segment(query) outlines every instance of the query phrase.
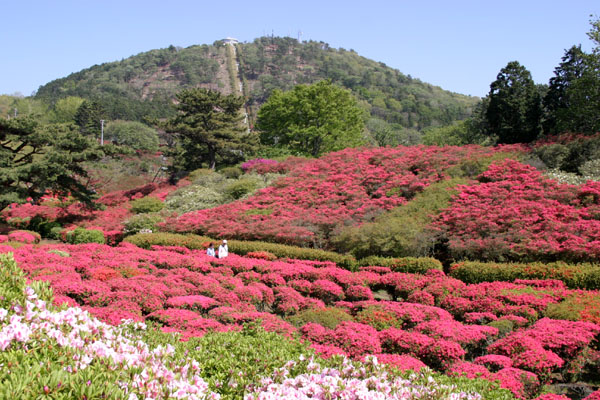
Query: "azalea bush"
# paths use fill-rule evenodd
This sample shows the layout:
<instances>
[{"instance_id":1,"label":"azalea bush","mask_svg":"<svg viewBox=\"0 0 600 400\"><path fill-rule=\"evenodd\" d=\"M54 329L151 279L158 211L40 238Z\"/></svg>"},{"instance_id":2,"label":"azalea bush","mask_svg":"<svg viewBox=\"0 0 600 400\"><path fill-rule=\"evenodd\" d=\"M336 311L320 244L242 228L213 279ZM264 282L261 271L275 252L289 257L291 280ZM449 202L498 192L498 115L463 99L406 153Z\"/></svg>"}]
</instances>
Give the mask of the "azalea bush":
<instances>
[{"instance_id":1,"label":"azalea bush","mask_svg":"<svg viewBox=\"0 0 600 400\"><path fill-rule=\"evenodd\" d=\"M479 184L461 187L448 208L441 213L434 224L441 234L441 240L446 241L450 254L457 259L472 259L496 261L597 261L600 254L600 243L597 239L600 232L599 208L600 204L600 182L590 182L580 186L561 184L545 177L533 167L511 160L492 164L487 171L478 176Z\"/></svg>"}]
</instances>

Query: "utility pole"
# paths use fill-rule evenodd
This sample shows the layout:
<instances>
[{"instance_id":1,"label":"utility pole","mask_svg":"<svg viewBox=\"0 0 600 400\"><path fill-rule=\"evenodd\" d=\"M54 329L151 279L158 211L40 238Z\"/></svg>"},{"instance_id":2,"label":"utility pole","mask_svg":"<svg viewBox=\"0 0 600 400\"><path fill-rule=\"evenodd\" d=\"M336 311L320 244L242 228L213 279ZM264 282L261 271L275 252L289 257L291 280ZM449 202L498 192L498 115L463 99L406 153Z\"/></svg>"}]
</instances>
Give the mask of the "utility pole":
<instances>
[{"instance_id":1,"label":"utility pole","mask_svg":"<svg viewBox=\"0 0 600 400\"><path fill-rule=\"evenodd\" d=\"M14 111L14 118L18 117L17 116L17 109L15 106Z\"/></svg>"},{"instance_id":2,"label":"utility pole","mask_svg":"<svg viewBox=\"0 0 600 400\"><path fill-rule=\"evenodd\" d=\"M99 121L101 122L101 146L103 146L104 138L103 140L104 134L104 120Z\"/></svg>"}]
</instances>

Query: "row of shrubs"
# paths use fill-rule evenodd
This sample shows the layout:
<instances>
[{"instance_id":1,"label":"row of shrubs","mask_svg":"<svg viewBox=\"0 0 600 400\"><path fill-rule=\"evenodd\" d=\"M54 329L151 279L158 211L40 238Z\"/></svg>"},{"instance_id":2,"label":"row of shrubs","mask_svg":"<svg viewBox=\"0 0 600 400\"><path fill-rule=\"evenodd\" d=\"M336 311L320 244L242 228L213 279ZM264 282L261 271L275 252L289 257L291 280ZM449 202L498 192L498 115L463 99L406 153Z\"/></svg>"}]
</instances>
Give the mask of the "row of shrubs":
<instances>
[{"instance_id":1,"label":"row of shrubs","mask_svg":"<svg viewBox=\"0 0 600 400\"><path fill-rule=\"evenodd\" d=\"M422 257L414 257L392 258L371 256L357 261L353 256L317 249L299 247L287 245L256 241L250 241L228 240L229 251L238 255L271 254L278 258L285 258L320 261L331 261L344 268L354 270L363 266L381 266L388 267L396 272L424 273L431 269L442 270L442 265L437 259ZM129 236L123 241L131 243L139 247L147 249L154 245L165 246L180 246L192 249L204 249L209 242L218 243L218 241L209 237L190 234L156 233L146 233Z\"/></svg>"},{"instance_id":2,"label":"row of shrubs","mask_svg":"<svg viewBox=\"0 0 600 400\"><path fill-rule=\"evenodd\" d=\"M539 263L505 263L466 261L455 264L450 268L450 275L466 283L475 283L501 281L506 281L511 282L517 279L556 279L564 282L567 287L575 289L583 289L592 290L600 288L600 266L595 264L588 263L570 264L563 262Z\"/></svg>"}]
</instances>

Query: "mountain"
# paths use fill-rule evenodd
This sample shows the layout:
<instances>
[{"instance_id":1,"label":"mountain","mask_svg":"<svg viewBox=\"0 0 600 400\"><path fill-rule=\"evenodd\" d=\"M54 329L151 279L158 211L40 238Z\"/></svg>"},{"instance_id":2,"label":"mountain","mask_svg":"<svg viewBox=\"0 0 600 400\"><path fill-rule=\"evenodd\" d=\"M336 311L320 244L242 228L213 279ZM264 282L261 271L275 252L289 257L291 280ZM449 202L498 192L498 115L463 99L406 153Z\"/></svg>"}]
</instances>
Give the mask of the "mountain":
<instances>
[{"instance_id":1,"label":"mountain","mask_svg":"<svg viewBox=\"0 0 600 400\"><path fill-rule=\"evenodd\" d=\"M141 120L145 117L167 117L174 112L171 106L175 94L183 88L202 87L219 90L225 93L243 94L247 100L247 110L252 122L258 108L275 89L288 90L301 83L312 83L324 79L330 79L335 83L351 90L370 113L373 122L399 129L418 131L429 126L444 125L468 117L479 98L449 92L411 77L383 64L358 55L353 50L335 49L322 42L309 41L301 43L289 37L261 37L250 43L235 43L231 45L222 40L209 45L196 45L185 48L172 46L139 54L120 61L96 65L41 86L35 96L52 104L65 96L78 96L98 100L113 119Z\"/></svg>"}]
</instances>

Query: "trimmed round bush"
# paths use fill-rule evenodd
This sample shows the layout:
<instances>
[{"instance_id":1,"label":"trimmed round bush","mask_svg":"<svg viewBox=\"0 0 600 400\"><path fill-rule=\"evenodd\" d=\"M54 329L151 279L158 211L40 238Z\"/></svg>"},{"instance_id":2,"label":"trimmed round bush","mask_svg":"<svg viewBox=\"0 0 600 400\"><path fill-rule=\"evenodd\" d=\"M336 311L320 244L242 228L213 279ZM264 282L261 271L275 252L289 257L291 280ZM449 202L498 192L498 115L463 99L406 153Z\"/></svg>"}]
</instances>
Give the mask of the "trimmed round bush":
<instances>
[{"instance_id":1,"label":"trimmed round bush","mask_svg":"<svg viewBox=\"0 0 600 400\"><path fill-rule=\"evenodd\" d=\"M237 167L228 167L221 169L219 172L226 177L232 179L238 179L244 172L241 168Z\"/></svg>"},{"instance_id":2,"label":"trimmed round bush","mask_svg":"<svg viewBox=\"0 0 600 400\"><path fill-rule=\"evenodd\" d=\"M157 212L163 209L164 204L159 198L146 196L142 198L131 201L130 204L132 212L139 214Z\"/></svg>"},{"instance_id":3,"label":"trimmed round bush","mask_svg":"<svg viewBox=\"0 0 600 400\"><path fill-rule=\"evenodd\" d=\"M87 229L78 227L75 230L67 232L66 237L68 242L72 244L93 243L105 244L105 238L103 232L99 230L93 229Z\"/></svg>"},{"instance_id":4,"label":"trimmed round bush","mask_svg":"<svg viewBox=\"0 0 600 400\"><path fill-rule=\"evenodd\" d=\"M299 313L289 317L289 322L298 327L303 326L308 323L315 323L330 329L333 329L343 321L352 321L354 320L352 316L342 309L335 307L326 307L328 308L316 309L310 309L302 311Z\"/></svg>"},{"instance_id":5,"label":"trimmed round bush","mask_svg":"<svg viewBox=\"0 0 600 400\"><path fill-rule=\"evenodd\" d=\"M248 194L252 193L256 190L257 186L255 181L250 179L242 179L233 182L226 186L225 191L225 195L230 198L235 200L240 199Z\"/></svg>"}]
</instances>

